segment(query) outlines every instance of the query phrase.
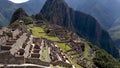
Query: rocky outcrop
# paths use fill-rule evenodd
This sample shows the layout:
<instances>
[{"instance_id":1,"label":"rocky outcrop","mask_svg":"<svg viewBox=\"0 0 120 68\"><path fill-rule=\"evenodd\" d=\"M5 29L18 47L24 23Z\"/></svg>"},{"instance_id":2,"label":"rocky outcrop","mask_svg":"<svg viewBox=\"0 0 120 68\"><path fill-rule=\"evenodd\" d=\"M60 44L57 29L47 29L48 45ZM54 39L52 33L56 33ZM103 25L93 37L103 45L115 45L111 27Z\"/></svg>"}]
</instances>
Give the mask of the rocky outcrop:
<instances>
[{"instance_id":1,"label":"rocky outcrop","mask_svg":"<svg viewBox=\"0 0 120 68\"><path fill-rule=\"evenodd\" d=\"M101 27L98 23L96 19L89 15L76 11L72 10L74 9L69 8L67 4L63 1L65 0L47 0L47 1L43 7L40 13L36 15L38 17L35 19L39 19L38 15L41 14L51 23L53 24L57 24L75 32L80 36L85 38L91 42L98 45L100 47L104 49L109 53L113 55L114 57L118 58L119 56L118 50L115 47L113 42L108 33L108 32L101 28Z\"/></svg>"}]
</instances>

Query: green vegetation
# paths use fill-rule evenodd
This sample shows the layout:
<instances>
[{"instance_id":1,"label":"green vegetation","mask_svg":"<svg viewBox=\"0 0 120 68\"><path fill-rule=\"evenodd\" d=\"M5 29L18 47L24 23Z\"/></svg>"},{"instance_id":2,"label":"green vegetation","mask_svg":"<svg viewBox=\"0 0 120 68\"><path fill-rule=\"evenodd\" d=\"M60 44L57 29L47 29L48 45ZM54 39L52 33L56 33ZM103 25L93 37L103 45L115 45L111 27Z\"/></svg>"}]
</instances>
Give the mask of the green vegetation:
<instances>
[{"instance_id":1,"label":"green vegetation","mask_svg":"<svg viewBox=\"0 0 120 68\"><path fill-rule=\"evenodd\" d=\"M87 43L83 43L85 44L85 48L84 55L87 59L88 56L90 47L89 46Z\"/></svg>"},{"instance_id":2,"label":"green vegetation","mask_svg":"<svg viewBox=\"0 0 120 68\"><path fill-rule=\"evenodd\" d=\"M53 36L49 36L47 35L42 27L32 27L28 29L32 30L33 35L38 38L41 37L45 38L49 40L55 41L59 41L59 39L58 38Z\"/></svg>"},{"instance_id":3,"label":"green vegetation","mask_svg":"<svg viewBox=\"0 0 120 68\"><path fill-rule=\"evenodd\" d=\"M96 52L96 55L94 59L93 60L95 64L96 65L101 68L120 68L120 64L119 61L118 61L112 57L112 56L105 51L97 47L93 47L93 48Z\"/></svg>"},{"instance_id":4,"label":"green vegetation","mask_svg":"<svg viewBox=\"0 0 120 68\"><path fill-rule=\"evenodd\" d=\"M94 65L93 60L94 56L93 55L91 56L90 57L91 53L90 53L92 49L91 49L90 45L91 47L91 43L87 42L88 41L83 41L83 42L85 46L84 57L87 59L87 63L89 68L92 68L93 63Z\"/></svg>"},{"instance_id":5,"label":"green vegetation","mask_svg":"<svg viewBox=\"0 0 120 68\"><path fill-rule=\"evenodd\" d=\"M57 46L58 45L65 53L66 51L72 49L65 43L60 43L56 41L60 41L57 37L53 36L48 36L44 30L44 28L40 27L33 27L29 26L29 29L33 31L32 32L34 36L39 38L40 37L47 38L45 39L51 40L55 42L56 42Z\"/></svg>"},{"instance_id":6,"label":"green vegetation","mask_svg":"<svg viewBox=\"0 0 120 68\"><path fill-rule=\"evenodd\" d=\"M81 41L83 42L85 46L85 50L83 54L86 59L88 60L87 63L87 64L91 64L89 66L90 68L93 63L99 67L102 68L119 68L120 66L119 62L106 52L103 50L99 48L95 47L92 47L94 46L88 43L88 42L84 40L85 41ZM53 36L50 36L46 33L45 28L44 26L38 27L30 25L28 26L29 30L31 30L34 36L38 38L40 37L45 38L49 40L51 40L55 42L58 46L59 47L61 48L63 52L68 52L66 51L71 50L71 46L70 48L69 45L65 43L61 42L60 41L57 37ZM77 64L77 60L75 59L70 58L70 56L76 57L79 55L75 53L77 52L71 51L67 53L69 54L67 55L66 55L69 60L72 64L73 65L77 68L83 68L81 66ZM46 61L46 58L48 50L46 50L46 46L42 53L42 60L45 61ZM96 52L95 57L96 58L91 57L90 54L91 48ZM62 68L58 66L57 66L57 68ZM78 59L79 61L79 58Z\"/></svg>"},{"instance_id":7,"label":"green vegetation","mask_svg":"<svg viewBox=\"0 0 120 68\"><path fill-rule=\"evenodd\" d=\"M59 47L64 51L62 52L65 52L71 49L72 48L68 47L70 46L65 43L60 43L56 42L56 43L58 46Z\"/></svg>"},{"instance_id":8,"label":"green vegetation","mask_svg":"<svg viewBox=\"0 0 120 68\"><path fill-rule=\"evenodd\" d=\"M44 50L42 52L42 59L41 57L42 61L46 61L47 51L45 47Z\"/></svg>"},{"instance_id":9,"label":"green vegetation","mask_svg":"<svg viewBox=\"0 0 120 68\"><path fill-rule=\"evenodd\" d=\"M20 19L23 20L26 25L34 23L33 22L33 21L31 17L27 17L25 16Z\"/></svg>"},{"instance_id":10,"label":"green vegetation","mask_svg":"<svg viewBox=\"0 0 120 68\"><path fill-rule=\"evenodd\" d=\"M76 60L72 59L68 56L67 57L71 63L71 64L75 66L75 68L84 68L82 67L79 65L78 65Z\"/></svg>"},{"instance_id":11,"label":"green vegetation","mask_svg":"<svg viewBox=\"0 0 120 68\"><path fill-rule=\"evenodd\" d=\"M31 30L34 36L38 38L41 37L46 38L46 39L54 41L58 46L59 47L61 48L63 52L68 52L66 51L71 50L71 46L70 48L69 45L65 43L60 42L60 41L57 37L53 36L51 36L47 35L45 31L43 30L45 29L44 25L40 27L36 27L31 25L28 25L29 30ZM78 65L76 60L72 59L68 56L67 56L70 62L77 68L83 68L79 65ZM46 61L46 56L47 52L46 48L45 48L42 53L42 60ZM55 66L55 68L65 68L60 66L59 66ZM77 54L76 54L73 56L77 56ZM52 67L54 68L53 65Z\"/></svg>"},{"instance_id":12,"label":"green vegetation","mask_svg":"<svg viewBox=\"0 0 120 68\"><path fill-rule=\"evenodd\" d=\"M93 57L88 56L90 55L90 49L91 51L90 45L86 42L84 42L85 46L84 56L87 60L91 61Z\"/></svg>"}]
</instances>

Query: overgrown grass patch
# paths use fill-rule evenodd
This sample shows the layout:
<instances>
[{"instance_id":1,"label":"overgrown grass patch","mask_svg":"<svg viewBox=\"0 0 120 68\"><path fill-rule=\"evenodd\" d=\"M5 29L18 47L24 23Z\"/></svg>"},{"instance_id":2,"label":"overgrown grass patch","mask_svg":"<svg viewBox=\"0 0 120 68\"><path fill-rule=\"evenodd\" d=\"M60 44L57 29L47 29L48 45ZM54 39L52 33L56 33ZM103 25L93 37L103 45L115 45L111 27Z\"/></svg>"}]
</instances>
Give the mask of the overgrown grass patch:
<instances>
[{"instance_id":1,"label":"overgrown grass patch","mask_svg":"<svg viewBox=\"0 0 120 68\"><path fill-rule=\"evenodd\" d=\"M49 36L47 35L42 27L33 27L28 29L32 30L33 35L38 38L42 37L47 39L50 40L55 41L59 41L59 39L58 38L53 36Z\"/></svg>"},{"instance_id":2,"label":"overgrown grass patch","mask_svg":"<svg viewBox=\"0 0 120 68\"><path fill-rule=\"evenodd\" d=\"M56 43L58 46L59 47L64 51L62 52L66 52L72 48L68 47L70 46L65 43L60 43L56 42Z\"/></svg>"}]
</instances>

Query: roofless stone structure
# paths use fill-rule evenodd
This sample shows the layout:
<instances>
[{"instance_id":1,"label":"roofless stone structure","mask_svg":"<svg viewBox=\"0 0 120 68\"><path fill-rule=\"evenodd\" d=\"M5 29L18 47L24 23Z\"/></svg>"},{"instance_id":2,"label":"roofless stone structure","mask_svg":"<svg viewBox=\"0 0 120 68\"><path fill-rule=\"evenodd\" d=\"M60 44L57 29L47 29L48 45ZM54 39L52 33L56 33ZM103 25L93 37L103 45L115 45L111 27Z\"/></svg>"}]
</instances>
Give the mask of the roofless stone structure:
<instances>
[{"instance_id":1,"label":"roofless stone structure","mask_svg":"<svg viewBox=\"0 0 120 68\"><path fill-rule=\"evenodd\" d=\"M66 67L72 67L71 63L70 62L66 56L66 54L53 42L44 38L34 38L34 36L27 33L19 29L17 29L13 30L8 28L5 28L0 30L1 34L0 35L0 64L23 64L27 63L32 64L36 64L44 66L50 66L50 64L57 65L62 65ZM10 62L7 62L8 61Z\"/></svg>"}]
</instances>

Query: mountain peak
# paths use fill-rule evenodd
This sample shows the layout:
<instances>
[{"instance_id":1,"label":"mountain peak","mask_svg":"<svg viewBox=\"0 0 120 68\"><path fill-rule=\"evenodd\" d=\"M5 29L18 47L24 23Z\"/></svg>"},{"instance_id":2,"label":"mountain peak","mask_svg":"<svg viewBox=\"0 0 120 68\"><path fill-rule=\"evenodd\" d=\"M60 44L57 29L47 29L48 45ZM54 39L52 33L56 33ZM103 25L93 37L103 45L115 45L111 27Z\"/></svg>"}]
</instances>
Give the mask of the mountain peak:
<instances>
[{"instance_id":1,"label":"mountain peak","mask_svg":"<svg viewBox=\"0 0 120 68\"><path fill-rule=\"evenodd\" d=\"M47 0L41 11L41 12L37 15L41 14L51 23L53 23L61 26L65 26L66 28L70 27L71 23L70 18L70 13L69 8L67 4L64 0ZM49 14L48 12L49 10ZM40 16L36 16L38 17ZM72 27L71 28L72 30Z\"/></svg>"},{"instance_id":2,"label":"mountain peak","mask_svg":"<svg viewBox=\"0 0 120 68\"><path fill-rule=\"evenodd\" d=\"M28 17L27 13L21 8L18 8L14 13L11 20L11 24L15 21L19 19L23 19L21 18L26 16L27 17Z\"/></svg>"}]
</instances>

